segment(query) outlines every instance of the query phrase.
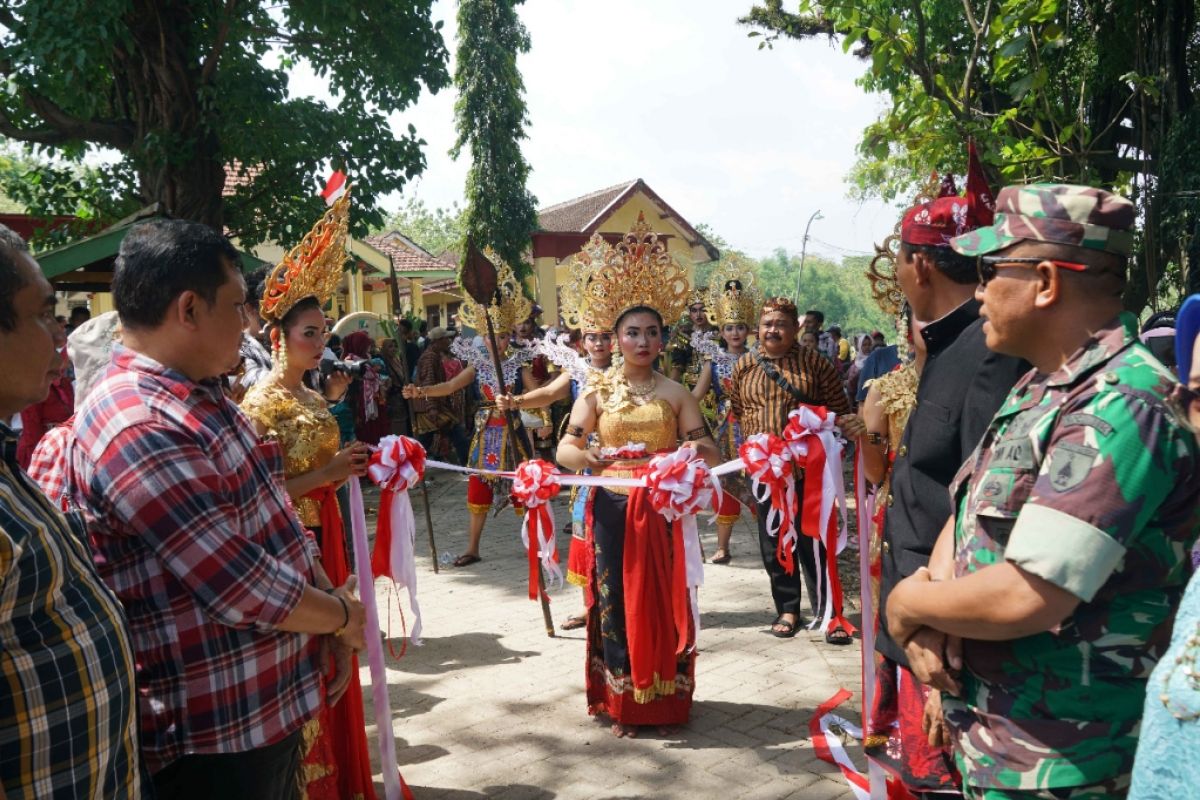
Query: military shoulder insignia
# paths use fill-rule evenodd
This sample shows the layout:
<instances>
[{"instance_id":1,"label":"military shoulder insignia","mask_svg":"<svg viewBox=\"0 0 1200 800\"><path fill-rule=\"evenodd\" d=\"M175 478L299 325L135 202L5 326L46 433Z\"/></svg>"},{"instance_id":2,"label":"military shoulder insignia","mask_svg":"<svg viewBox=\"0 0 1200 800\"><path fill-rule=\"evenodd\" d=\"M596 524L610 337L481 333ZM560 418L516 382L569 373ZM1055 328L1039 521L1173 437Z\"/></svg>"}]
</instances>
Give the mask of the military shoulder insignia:
<instances>
[{"instance_id":1,"label":"military shoulder insignia","mask_svg":"<svg viewBox=\"0 0 1200 800\"><path fill-rule=\"evenodd\" d=\"M1097 456L1099 451L1095 448L1071 442L1065 442L1056 446L1049 456L1048 476L1052 487L1060 493L1070 490L1081 484L1095 465Z\"/></svg>"}]
</instances>

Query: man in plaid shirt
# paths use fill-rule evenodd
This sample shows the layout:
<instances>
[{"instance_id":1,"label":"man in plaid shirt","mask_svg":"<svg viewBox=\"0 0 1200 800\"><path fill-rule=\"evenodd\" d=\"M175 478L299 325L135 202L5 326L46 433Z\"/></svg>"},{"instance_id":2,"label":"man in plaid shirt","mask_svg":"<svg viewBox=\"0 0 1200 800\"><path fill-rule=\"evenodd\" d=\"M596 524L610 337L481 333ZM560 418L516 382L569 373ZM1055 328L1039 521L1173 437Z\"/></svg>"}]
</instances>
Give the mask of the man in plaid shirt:
<instances>
[{"instance_id":1,"label":"man in plaid shirt","mask_svg":"<svg viewBox=\"0 0 1200 800\"><path fill-rule=\"evenodd\" d=\"M61 515L16 464L16 434L0 423L0 797L63 800L136 800L143 796L136 733L133 653L119 602L100 579L90 557L78 515ZM0 225L0 376L0 418L4 419L45 397L51 381L61 375L63 334L54 314L55 294L19 238L10 230Z\"/></svg>"},{"instance_id":2,"label":"man in plaid shirt","mask_svg":"<svg viewBox=\"0 0 1200 800\"><path fill-rule=\"evenodd\" d=\"M136 656L142 752L160 798L291 798L299 759L300 729L322 706L318 634L335 634L356 648L363 645L363 608L353 596L353 578L333 593L316 588L328 579L314 562L311 540L294 515L283 486L281 451L260 445L251 424L223 394L217 378L237 364L247 290L238 268L238 254L224 237L199 223L156 219L133 228L123 241L114 270L113 295L123 330L107 375L77 410L68 483L86 513L99 573L125 606Z\"/></svg>"}]
</instances>

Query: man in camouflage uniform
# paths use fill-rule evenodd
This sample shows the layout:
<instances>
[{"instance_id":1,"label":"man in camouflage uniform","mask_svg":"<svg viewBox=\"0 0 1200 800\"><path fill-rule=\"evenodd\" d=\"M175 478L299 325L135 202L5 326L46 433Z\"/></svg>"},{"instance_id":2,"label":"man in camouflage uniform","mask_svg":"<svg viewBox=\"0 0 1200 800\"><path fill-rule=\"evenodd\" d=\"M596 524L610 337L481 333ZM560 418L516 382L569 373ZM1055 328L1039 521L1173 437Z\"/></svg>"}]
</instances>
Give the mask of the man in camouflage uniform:
<instances>
[{"instance_id":1,"label":"man in camouflage uniform","mask_svg":"<svg viewBox=\"0 0 1200 800\"><path fill-rule=\"evenodd\" d=\"M1136 320L1120 308L1135 211L1125 198L1087 187L1041 184L1001 191L994 225L951 240L956 251L980 257L981 297L988 348L1029 360L1035 368L1017 384L951 487L957 515L943 529L929 566L895 587L888 605L889 629L898 642L907 642L922 625L962 639L962 669L944 701L944 714L968 796L982 798L1034 797L1078 800L1125 795L1128 788L1147 679L1168 641L1174 613L1189 572L1188 552L1200 529L1200 457L1196 441L1168 403L1176 381L1137 340ZM910 663L927 658L909 642Z\"/></svg>"}]
</instances>

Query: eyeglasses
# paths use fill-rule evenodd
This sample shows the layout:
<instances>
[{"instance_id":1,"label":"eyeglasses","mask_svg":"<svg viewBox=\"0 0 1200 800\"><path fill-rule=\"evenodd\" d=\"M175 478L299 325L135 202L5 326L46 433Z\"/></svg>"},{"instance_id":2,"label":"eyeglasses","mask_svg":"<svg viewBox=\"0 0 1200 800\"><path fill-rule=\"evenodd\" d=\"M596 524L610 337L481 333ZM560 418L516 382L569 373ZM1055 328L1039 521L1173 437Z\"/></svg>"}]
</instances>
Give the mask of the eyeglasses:
<instances>
[{"instance_id":1,"label":"eyeglasses","mask_svg":"<svg viewBox=\"0 0 1200 800\"><path fill-rule=\"evenodd\" d=\"M998 255L986 255L978 257L977 264L978 275L981 286L985 286L996 277L997 271L1002 268L1024 266L1028 267L1045 262L1052 263L1060 268L1075 272L1084 272L1088 270L1088 265L1079 263L1036 257L1017 257Z\"/></svg>"}]
</instances>

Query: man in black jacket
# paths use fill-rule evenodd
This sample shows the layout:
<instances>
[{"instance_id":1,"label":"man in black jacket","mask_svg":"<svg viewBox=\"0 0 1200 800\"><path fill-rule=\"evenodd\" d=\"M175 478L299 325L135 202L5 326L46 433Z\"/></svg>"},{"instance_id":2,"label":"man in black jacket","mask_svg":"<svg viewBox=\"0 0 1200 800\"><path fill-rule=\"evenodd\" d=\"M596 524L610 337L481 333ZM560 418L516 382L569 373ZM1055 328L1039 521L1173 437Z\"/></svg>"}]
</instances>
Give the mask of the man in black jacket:
<instances>
[{"instance_id":1,"label":"man in black jacket","mask_svg":"<svg viewBox=\"0 0 1200 800\"><path fill-rule=\"evenodd\" d=\"M967 198L942 197L911 209L904 217L895 275L916 319L929 321L922 331L928 357L920 378L916 405L896 453L885 517L879 616L886 621L887 594L901 580L926 564L939 533L952 511L947 489L961 464L969 456L1012 386L1030 366L1021 360L988 352L974 294L978 279L975 261L951 251L948 239L978 226ZM893 708L878 708L881 714L897 713L904 778L908 790L916 792L953 790L955 781L950 755L930 748L921 729L921 718L903 714L928 699L933 706L926 713L940 719L939 693L931 693L913 680L903 648L894 641L882 624L875 648L890 662L878 671L885 684L877 694L879 701L895 704ZM944 642L930 642L930 649L942 652Z\"/></svg>"}]
</instances>

